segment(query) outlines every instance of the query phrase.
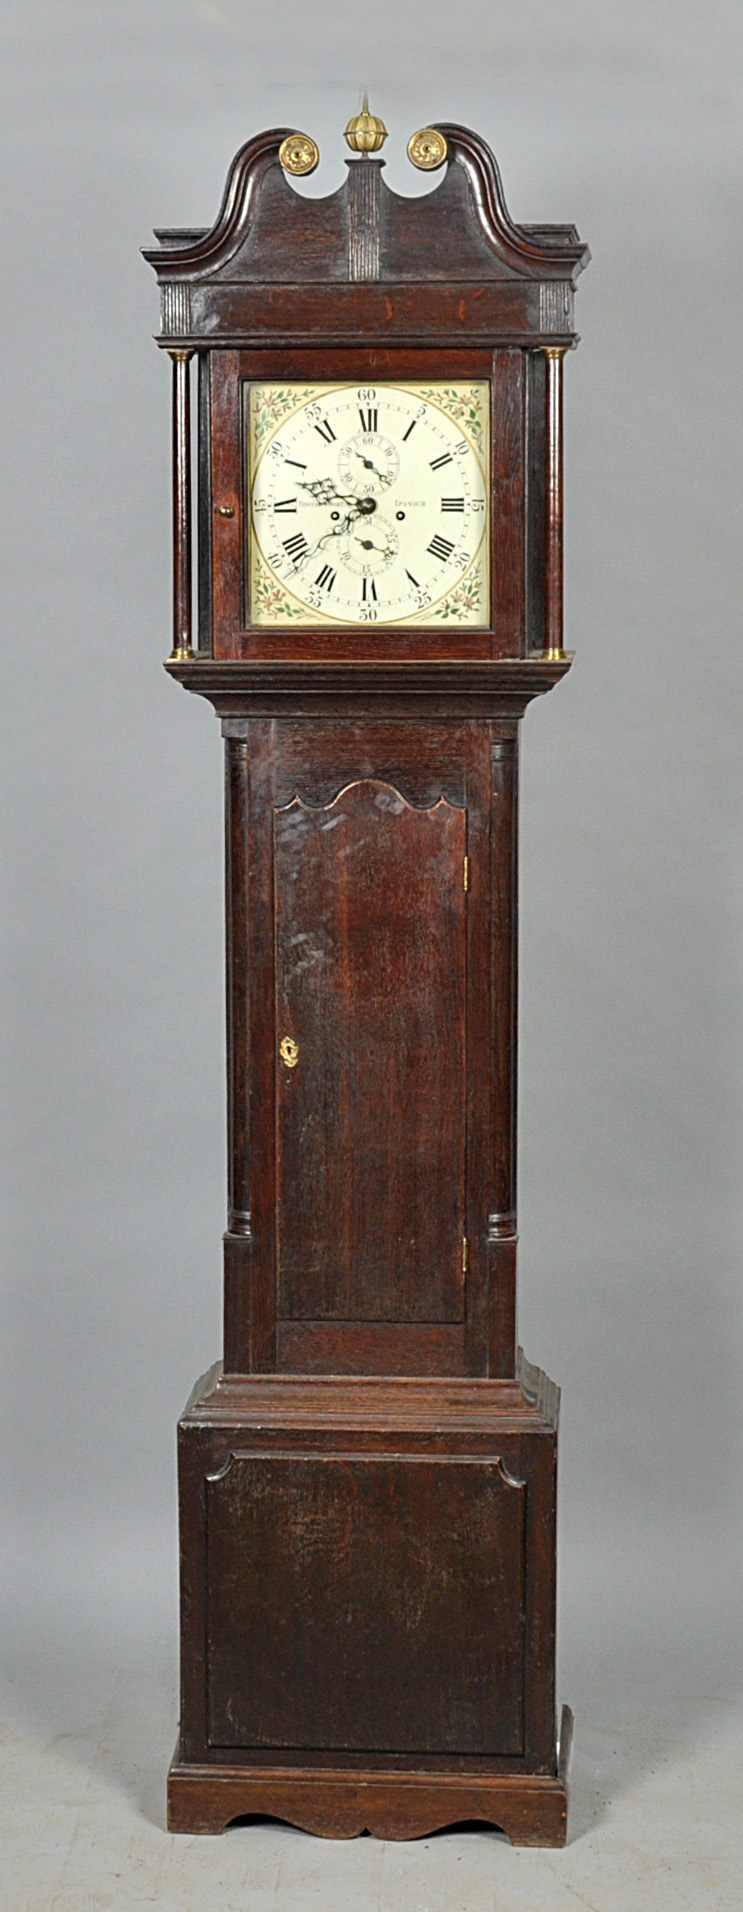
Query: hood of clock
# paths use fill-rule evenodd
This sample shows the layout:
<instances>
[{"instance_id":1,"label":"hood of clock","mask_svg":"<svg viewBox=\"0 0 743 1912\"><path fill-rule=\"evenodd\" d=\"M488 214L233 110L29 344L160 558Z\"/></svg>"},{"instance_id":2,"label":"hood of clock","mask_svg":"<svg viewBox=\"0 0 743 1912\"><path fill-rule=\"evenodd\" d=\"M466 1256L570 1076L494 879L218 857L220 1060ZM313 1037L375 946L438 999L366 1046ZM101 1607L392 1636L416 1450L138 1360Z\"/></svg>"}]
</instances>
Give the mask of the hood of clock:
<instances>
[{"instance_id":1,"label":"hood of clock","mask_svg":"<svg viewBox=\"0 0 743 1912\"><path fill-rule=\"evenodd\" d=\"M348 160L348 176L338 191L315 200L297 194L286 171L311 171L315 142L282 126L247 141L231 165L219 214L211 230L158 230L158 246L143 253L155 270L161 288L163 344L177 339L196 343L260 333L274 336L343 335L349 320L348 288L359 288L353 307L355 319L386 337L424 336L430 324L425 288L436 289L435 331L441 335L442 319L453 337L494 335L573 342L573 285L590 254L572 226L518 226L509 216L496 159L483 138L462 126L444 123L412 138L408 149L425 170L444 153L441 181L431 194L406 197L386 187L382 159L363 153ZM440 301L448 289L454 294L444 315Z\"/></svg>"}]
</instances>

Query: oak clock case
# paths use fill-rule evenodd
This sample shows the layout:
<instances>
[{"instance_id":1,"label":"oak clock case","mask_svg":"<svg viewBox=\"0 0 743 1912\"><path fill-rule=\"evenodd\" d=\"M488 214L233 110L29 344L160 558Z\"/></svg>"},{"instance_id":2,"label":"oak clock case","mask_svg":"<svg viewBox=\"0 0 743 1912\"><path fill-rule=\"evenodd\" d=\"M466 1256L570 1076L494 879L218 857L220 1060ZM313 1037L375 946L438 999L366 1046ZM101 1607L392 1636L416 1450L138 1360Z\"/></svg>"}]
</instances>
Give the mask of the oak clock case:
<instances>
[{"instance_id":1,"label":"oak clock case","mask_svg":"<svg viewBox=\"0 0 743 1912\"><path fill-rule=\"evenodd\" d=\"M572 227L515 226L488 146L458 125L423 129L408 145L414 165L442 169L437 189L420 199L388 192L379 155L386 129L366 106L345 131L352 154L344 187L324 200L301 199L290 181L318 159L310 136L279 128L250 140L236 157L213 229L161 233L147 255L161 286L161 346L173 362L174 639L168 674L215 709L225 741L227 984L228 1210L224 1247L224 1357L196 1385L179 1426L182 1719L167 1790L170 1828L214 1833L241 1814L270 1814L325 1836L415 1837L466 1818L497 1824L517 1843L561 1844L566 1836L569 1712L557 1733L555 1679L557 1388L523 1358L516 1341L516 1062L517 764L520 721L530 700L554 687L570 667L562 636L562 373L573 332L573 282L589 255ZM196 491L192 490L191 387L196 401Z\"/></svg>"}]
</instances>

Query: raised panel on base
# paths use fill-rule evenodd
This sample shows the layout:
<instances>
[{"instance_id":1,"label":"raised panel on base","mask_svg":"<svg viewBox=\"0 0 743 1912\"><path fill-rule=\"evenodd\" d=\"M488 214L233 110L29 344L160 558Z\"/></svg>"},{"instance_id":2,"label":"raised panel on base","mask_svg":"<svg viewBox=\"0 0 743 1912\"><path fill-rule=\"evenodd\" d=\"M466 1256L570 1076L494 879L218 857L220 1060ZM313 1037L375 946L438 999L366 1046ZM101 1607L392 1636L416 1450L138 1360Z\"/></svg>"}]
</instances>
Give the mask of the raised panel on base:
<instances>
[{"instance_id":1,"label":"raised panel on base","mask_svg":"<svg viewBox=\"0 0 743 1912\"><path fill-rule=\"evenodd\" d=\"M526 1485L510 1478L499 1460L313 1454L298 1456L232 1454L224 1469L207 1481L207 1649L208 1739L211 1746L401 1753L522 1755L524 1746L524 1673Z\"/></svg>"}]
</instances>

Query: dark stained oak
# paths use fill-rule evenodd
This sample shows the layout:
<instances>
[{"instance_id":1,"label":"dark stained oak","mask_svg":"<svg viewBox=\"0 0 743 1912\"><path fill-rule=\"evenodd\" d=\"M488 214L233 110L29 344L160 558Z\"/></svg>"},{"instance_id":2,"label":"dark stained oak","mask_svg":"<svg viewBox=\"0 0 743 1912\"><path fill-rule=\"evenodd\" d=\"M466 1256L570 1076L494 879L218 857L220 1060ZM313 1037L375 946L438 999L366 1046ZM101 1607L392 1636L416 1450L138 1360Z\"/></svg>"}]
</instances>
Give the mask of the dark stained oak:
<instances>
[{"instance_id":1,"label":"dark stained oak","mask_svg":"<svg viewBox=\"0 0 743 1912\"><path fill-rule=\"evenodd\" d=\"M164 669L190 692L207 697L221 718L239 720L249 715L280 716L282 709L304 719L342 713L363 719L366 715L455 718L473 716L522 716L529 702L558 685L572 663L570 652L557 659L542 655L475 662L450 658L427 660L424 672L413 659L379 661L355 658L345 661L278 659L251 661L197 657L185 663L168 659Z\"/></svg>"},{"instance_id":2,"label":"dark stained oak","mask_svg":"<svg viewBox=\"0 0 743 1912\"><path fill-rule=\"evenodd\" d=\"M514 814L493 790L491 752L502 744L514 764L514 723L315 720L248 717L243 740L228 719L228 789L236 809L228 833L229 916L228 1011L247 1018L231 1048L229 1132L233 1198L226 1256L229 1296L228 1367L270 1370L278 1358L316 1370L323 1359L350 1373L389 1360L393 1372L430 1371L486 1373L494 1332L496 1372L513 1372L515 1316L505 1297L495 1331L488 1320L488 1222L513 1174L512 1131L490 1094L493 1045L505 1027L503 1099L510 1095L513 1048L512 935L493 969L490 906L493 832L512 846ZM291 1068L280 1060L286 1038L298 1048ZM507 1155L506 1181L495 1172L501 1147ZM249 1183L245 1178L248 1112L251 1130ZM452 1323L452 1332L432 1333L434 1323Z\"/></svg>"},{"instance_id":3,"label":"dark stained oak","mask_svg":"<svg viewBox=\"0 0 743 1912\"><path fill-rule=\"evenodd\" d=\"M507 1382L228 1376L217 1365L195 1388L179 1431L181 1496L188 1538L182 1561L182 1616L191 1649L182 1656L181 1739L169 1782L169 1823L174 1830L216 1831L241 1812L274 1813L327 1836L351 1836L368 1826L382 1837L415 1837L464 1816L499 1825L518 1843L563 1842L567 1800L565 1777L556 1764L554 1698L554 1543L557 1392L544 1376L521 1360L517 1375Z\"/></svg>"},{"instance_id":4,"label":"dark stained oak","mask_svg":"<svg viewBox=\"0 0 743 1912\"><path fill-rule=\"evenodd\" d=\"M224 1359L197 1383L178 1427L181 1606L181 1733L167 1784L171 1830L216 1833L238 1815L273 1815L324 1837L416 1838L465 1819L500 1827L515 1844L564 1844L571 1720L565 1711L558 1750L555 1703L557 1388L516 1349L518 798L519 723L531 701L558 686L570 666L562 631L562 387L564 354L574 345L573 286L589 255L572 226L519 226L510 218L495 158L476 133L447 124L448 159L432 193L407 197L388 190L381 159L352 158L341 189L318 199L296 193L278 161L286 127L258 135L238 152L212 229L160 232L148 253L162 296L159 345L174 358L174 680L212 705L225 739L225 801L228 1214L224 1243ZM491 593L488 625L253 627L249 614L247 402L251 381L374 384L476 381L490 384ZM197 376L196 501L191 501L190 360ZM198 633L192 633L191 519L196 517Z\"/></svg>"},{"instance_id":5,"label":"dark stained oak","mask_svg":"<svg viewBox=\"0 0 743 1912\"><path fill-rule=\"evenodd\" d=\"M277 1223L277 1300L283 1320L461 1320L464 1310L463 1240L465 1234L466 812L441 797L432 808L415 808L390 783L366 778L349 784L329 803L317 807L299 795L274 811L276 1027L278 1042L297 1039L298 1059L278 1066L276 1077Z\"/></svg>"},{"instance_id":6,"label":"dark stained oak","mask_svg":"<svg viewBox=\"0 0 743 1912\"><path fill-rule=\"evenodd\" d=\"M464 1374L468 1371L464 1324L451 1325L390 1322L341 1322L280 1320L276 1324L277 1364L280 1370L296 1374L377 1375Z\"/></svg>"},{"instance_id":7,"label":"dark stained oak","mask_svg":"<svg viewBox=\"0 0 743 1912\"><path fill-rule=\"evenodd\" d=\"M512 1478L499 1457L481 1460L350 1453L325 1456L321 1450L300 1456L232 1453L223 1469L206 1481L206 1528L208 1741L211 1746L396 1753L524 1756L525 1482ZM296 1678L301 1666L313 1667L313 1682Z\"/></svg>"},{"instance_id":8,"label":"dark stained oak","mask_svg":"<svg viewBox=\"0 0 743 1912\"><path fill-rule=\"evenodd\" d=\"M412 1772L391 1777L372 1770L351 1773L345 1768L305 1774L279 1767L249 1773L225 1764L216 1775L211 1768L182 1763L178 1747L169 1774L168 1827L173 1832L217 1834L233 1819L250 1813L287 1820L308 1833L332 1839L354 1838L366 1831L385 1841L417 1839L463 1821L481 1821L506 1833L514 1845L562 1847L566 1842L568 1790L565 1778L515 1775L442 1774L434 1777Z\"/></svg>"},{"instance_id":9,"label":"dark stained oak","mask_svg":"<svg viewBox=\"0 0 743 1912\"><path fill-rule=\"evenodd\" d=\"M213 296L222 285L234 293L256 287L269 324L271 307L291 283L303 287L287 330L291 343L304 336L313 320L307 292L323 293L326 334L333 292L350 288L348 183L324 198L305 200L294 193L277 160L281 141L293 129L281 128L263 133L245 144L234 160L217 220L209 232L158 232L159 248L144 250L163 288L163 334L173 331L185 339L197 325L210 335L225 333L224 317ZM431 295L434 289L446 296L461 286L477 296L483 283L504 290L548 287L551 297L537 302L543 331L572 334L571 290L590 255L572 226L517 226L510 218L496 161L486 142L469 129L442 121L440 129L448 141L449 159L434 192L423 201L389 192L384 183L377 198L381 219L378 274L382 287L425 285L429 293L428 308L415 314L414 338L442 327L440 307ZM359 296L357 334L374 333L363 300L373 289L365 284L353 288ZM360 162L382 168L384 161Z\"/></svg>"}]
</instances>

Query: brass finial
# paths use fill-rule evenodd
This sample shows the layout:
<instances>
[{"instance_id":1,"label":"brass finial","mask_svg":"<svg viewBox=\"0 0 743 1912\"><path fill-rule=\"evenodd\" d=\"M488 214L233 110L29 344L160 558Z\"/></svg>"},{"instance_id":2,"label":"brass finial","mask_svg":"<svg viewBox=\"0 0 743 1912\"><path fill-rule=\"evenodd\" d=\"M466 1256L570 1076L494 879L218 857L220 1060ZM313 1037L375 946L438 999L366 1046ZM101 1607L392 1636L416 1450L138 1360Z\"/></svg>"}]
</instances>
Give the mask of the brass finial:
<instances>
[{"instance_id":1,"label":"brass finial","mask_svg":"<svg viewBox=\"0 0 743 1912\"><path fill-rule=\"evenodd\" d=\"M387 136L387 129L383 121L369 112L368 95L365 91L361 113L351 118L346 127L344 136L349 147L352 151L366 157L372 152L380 150Z\"/></svg>"}]
</instances>

